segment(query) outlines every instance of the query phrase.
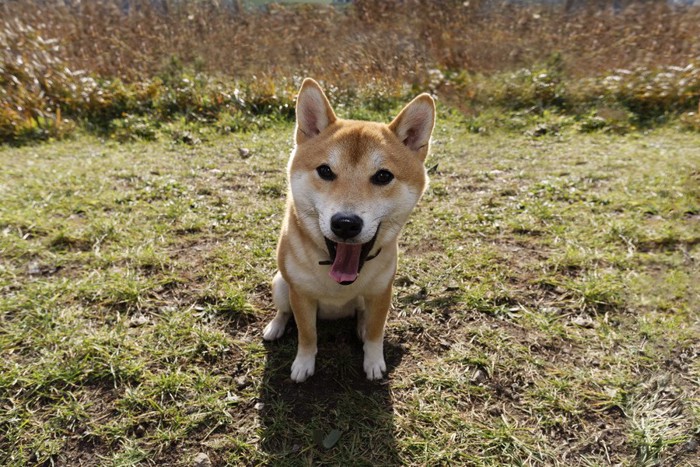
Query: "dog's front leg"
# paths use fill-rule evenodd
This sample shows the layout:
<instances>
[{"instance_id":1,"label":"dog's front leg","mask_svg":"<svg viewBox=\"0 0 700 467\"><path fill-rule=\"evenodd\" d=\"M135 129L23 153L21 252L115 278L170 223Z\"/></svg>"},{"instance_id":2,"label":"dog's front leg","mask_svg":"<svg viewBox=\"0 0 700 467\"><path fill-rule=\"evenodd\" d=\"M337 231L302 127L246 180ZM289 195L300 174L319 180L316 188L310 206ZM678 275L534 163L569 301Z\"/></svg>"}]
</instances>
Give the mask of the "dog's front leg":
<instances>
[{"instance_id":1,"label":"dog's front leg","mask_svg":"<svg viewBox=\"0 0 700 467\"><path fill-rule=\"evenodd\" d=\"M290 288L290 300L292 309L298 329L298 349L296 357L291 368L291 379L296 382L302 382L314 374L315 368L315 358L317 351L317 339L316 324L318 301L298 293L292 288Z\"/></svg>"},{"instance_id":2,"label":"dog's front leg","mask_svg":"<svg viewBox=\"0 0 700 467\"><path fill-rule=\"evenodd\" d=\"M384 329L391 302L392 290L390 285L387 290L381 294L376 296L366 296L366 307L363 318L365 323L365 330L363 338L364 342L364 369L369 380L381 379L386 368L383 352Z\"/></svg>"}]
</instances>

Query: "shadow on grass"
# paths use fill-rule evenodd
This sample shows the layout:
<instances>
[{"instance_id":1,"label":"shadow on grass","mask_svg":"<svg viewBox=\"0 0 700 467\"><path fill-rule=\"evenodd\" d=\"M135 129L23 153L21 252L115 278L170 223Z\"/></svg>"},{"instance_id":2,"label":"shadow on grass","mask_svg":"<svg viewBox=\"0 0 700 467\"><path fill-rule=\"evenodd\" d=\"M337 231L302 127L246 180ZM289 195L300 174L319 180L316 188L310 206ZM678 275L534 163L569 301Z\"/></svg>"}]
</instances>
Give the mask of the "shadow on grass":
<instances>
[{"instance_id":1,"label":"shadow on grass","mask_svg":"<svg viewBox=\"0 0 700 467\"><path fill-rule=\"evenodd\" d=\"M400 465L395 439L392 396L390 378L377 382L368 381L362 368L363 356L362 345L355 333L355 319L318 322L318 350L315 375L302 384L293 383L289 377L291 365L296 353L296 327L291 326L280 340L266 344L267 358L260 400L264 404L261 410L263 432L261 446L268 455L272 465L323 464L346 465ZM400 348L385 341L385 357L389 373L400 363L404 351Z\"/></svg>"}]
</instances>

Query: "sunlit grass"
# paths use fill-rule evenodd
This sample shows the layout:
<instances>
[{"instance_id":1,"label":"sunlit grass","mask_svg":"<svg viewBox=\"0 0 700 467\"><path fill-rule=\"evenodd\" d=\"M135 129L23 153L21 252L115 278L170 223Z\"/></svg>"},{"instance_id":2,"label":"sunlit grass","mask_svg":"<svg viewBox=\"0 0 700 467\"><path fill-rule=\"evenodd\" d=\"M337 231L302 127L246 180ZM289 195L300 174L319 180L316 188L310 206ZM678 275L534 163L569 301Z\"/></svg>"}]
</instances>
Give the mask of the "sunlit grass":
<instances>
[{"instance_id":1,"label":"sunlit grass","mask_svg":"<svg viewBox=\"0 0 700 467\"><path fill-rule=\"evenodd\" d=\"M522 465L693 464L698 415L697 319L698 195L696 183L700 141L697 135L670 128L635 135L581 134L575 129L541 137L503 130L487 135L472 134L459 116L442 116L429 162L432 184L406 227L385 344L390 376L378 385L365 382L353 322L321 323L317 375L301 386L288 380L296 342L293 328L278 343L262 344L261 329L273 313L268 282L275 271L274 248L284 206L284 172L292 127L283 124L258 133L227 135L203 132L201 142L189 146L169 140L115 144L88 137L33 147L0 149L0 340L0 461L7 465L83 463L189 465L204 451L214 463L248 464ZM330 435L339 436L331 448L322 447Z\"/></svg>"}]
</instances>

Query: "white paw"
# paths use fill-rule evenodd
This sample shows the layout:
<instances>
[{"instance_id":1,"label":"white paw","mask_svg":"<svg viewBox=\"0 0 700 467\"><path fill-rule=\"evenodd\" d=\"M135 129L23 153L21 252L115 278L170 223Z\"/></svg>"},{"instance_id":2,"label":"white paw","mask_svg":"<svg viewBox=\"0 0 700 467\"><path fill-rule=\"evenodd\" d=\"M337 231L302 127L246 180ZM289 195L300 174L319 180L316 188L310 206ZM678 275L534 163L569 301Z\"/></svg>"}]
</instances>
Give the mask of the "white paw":
<instances>
[{"instance_id":1,"label":"white paw","mask_svg":"<svg viewBox=\"0 0 700 467\"><path fill-rule=\"evenodd\" d=\"M267 341L271 341L275 340L279 338L284 334L287 322L288 322L288 316L276 316L273 320L268 323L263 332L263 339Z\"/></svg>"},{"instance_id":2,"label":"white paw","mask_svg":"<svg viewBox=\"0 0 700 467\"><path fill-rule=\"evenodd\" d=\"M383 342L377 343L366 342L364 346L364 362L363 366L368 380L373 380L381 379L386 371L386 366L383 354Z\"/></svg>"},{"instance_id":3,"label":"white paw","mask_svg":"<svg viewBox=\"0 0 700 467\"><path fill-rule=\"evenodd\" d=\"M383 378L383 373L386 372L386 366L385 362L383 358L379 358L378 360L369 360L365 357L364 364L364 370L366 374L368 380L377 380Z\"/></svg>"},{"instance_id":4,"label":"white paw","mask_svg":"<svg viewBox=\"0 0 700 467\"><path fill-rule=\"evenodd\" d=\"M300 383L304 381L309 377L313 375L315 370L315 355L311 355L307 356L297 355L292 365L291 370L291 379L296 382Z\"/></svg>"}]
</instances>

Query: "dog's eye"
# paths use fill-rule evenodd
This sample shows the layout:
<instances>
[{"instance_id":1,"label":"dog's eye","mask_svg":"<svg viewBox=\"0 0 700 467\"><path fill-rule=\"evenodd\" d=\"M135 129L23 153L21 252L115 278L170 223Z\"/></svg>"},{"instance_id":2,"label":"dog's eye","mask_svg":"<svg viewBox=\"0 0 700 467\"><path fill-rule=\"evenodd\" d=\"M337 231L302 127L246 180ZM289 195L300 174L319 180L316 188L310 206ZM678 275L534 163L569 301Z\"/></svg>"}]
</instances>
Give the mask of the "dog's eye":
<instances>
[{"instance_id":1,"label":"dog's eye","mask_svg":"<svg viewBox=\"0 0 700 467\"><path fill-rule=\"evenodd\" d=\"M381 169L372 176L370 180L373 184L378 185L386 185L392 181L394 177L392 173L385 169Z\"/></svg>"},{"instance_id":2,"label":"dog's eye","mask_svg":"<svg viewBox=\"0 0 700 467\"><path fill-rule=\"evenodd\" d=\"M330 181L335 180L336 176L329 166L325 164L323 164L316 168L316 170L318 174L323 180Z\"/></svg>"}]
</instances>

